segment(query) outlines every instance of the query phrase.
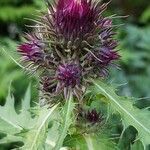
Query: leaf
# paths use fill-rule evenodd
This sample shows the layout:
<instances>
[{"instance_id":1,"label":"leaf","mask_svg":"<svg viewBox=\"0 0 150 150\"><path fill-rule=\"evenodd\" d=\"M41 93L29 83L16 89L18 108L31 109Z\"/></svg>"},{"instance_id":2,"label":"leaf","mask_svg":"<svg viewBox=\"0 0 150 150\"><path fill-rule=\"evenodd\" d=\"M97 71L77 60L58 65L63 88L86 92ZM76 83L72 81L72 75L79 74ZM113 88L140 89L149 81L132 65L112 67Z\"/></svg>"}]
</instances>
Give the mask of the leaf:
<instances>
[{"instance_id":1,"label":"leaf","mask_svg":"<svg viewBox=\"0 0 150 150\"><path fill-rule=\"evenodd\" d=\"M25 95L25 97L23 101L22 102L22 108L19 114L16 113L14 106L14 97L11 96L9 91L5 106L0 106L0 132L6 134L6 136L0 139L0 144L15 142L19 141L24 143L23 147L19 149L26 150L35 150L39 149L42 150L45 146L45 144L47 136L48 124L52 115L52 114L55 110L57 108L58 104L54 106L50 109L45 106L46 107L36 107L34 108L36 113L33 115L35 115L34 119L31 115L31 111L30 102L31 99L30 86L29 86Z\"/></svg>"},{"instance_id":2,"label":"leaf","mask_svg":"<svg viewBox=\"0 0 150 150\"><path fill-rule=\"evenodd\" d=\"M115 150L116 148L113 143L110 142L108 138L105 138L101 136L93 136L86 134L88 135L84 135L84 137L86 141L87 146L88 148L86 149L91 150L98 150L96 149L101 150L109 150L107 149L111 150Z\"/></svg>"},{"instance_id":3,"label":"leaf","mask_svg":"<svg viewBox=\"0 0 150 150\"><path fill-rule=\"evenodd\" d=\"M78 134L76 135L69 135L65 138L64 142L64 146L71 147L69 148L76 149L87 150L87 144L83 136Z\"/></svg>"},{"instance_id":4,"label":"leaf","mask_svg":"<svg viewBox=\"0 0 150 150\"><path fill-rule=\"evenodd\" d=\"M131 150L143 150L144 149L142 144L139 140L137 141L132 145L131 146Z\"/></svg>"},{"instance_id":5,"label":"leaf","mask_svg":"<svg viewBox=\"0 0 150 150\"><path fill-rule=\"evenodd\" d=\"M46 141L46 147L48 150L54 148L56 144L59 137L59 127L60 123L57 121L55 121L55 123L54 121L52 126L48 131L48 133Z\"/></svg>"},{"instance_id":6,"label":"leaf","mask_svg":"<svg viewBox=\"0 0 150 150\"><path fill-rule=\"evenodd\" d=\"M70 96L68 101L67 99L64 107L62 110L62 120L63 118L61 125L60 131L60 135L57 142L55 147L54 150L60 150L60 149L62 146L65 138L67 134L69 128L73 121L72 120L72 112L74 108L75 105L74 104L72 98L72 96Z\"/></svg>"},{"instance_id":7,"label":"leaf","mask_svg":"<svg viewBox=\"0 0 150 150\"><path fill-rule=\"evenodd\" d=\"M150 122L149 117L150 119L150 113L148 110L144 109L141 110L133 106L133 99L128 97L125 98L117 95L112 87L100 81L93 81L94 84L96 88L96 94L100 94L106 97L109 103L115 112L119 112L122 118L123 123L124 125L124 129L131 125L132 126L136 128L138 132L138 137L142 142L144 146L144 148L150 143L149 138L150 140Z\"/></svg>"},{"instance_id":8,"label":"leaf","mask_svg":"<svg viewBox=\"0 0 150 150\"><path fill-rule=\"evenodd\" d=\"M148 6L144 11L141 16L140 19L141 22L144 23L148 23L148 22L150 19L150 6Z\"/></svg>"},{"instance_id":9,"label":"leaf","mask_svg":"<svg viewBox=\"0 0 150 150\"><path fill-rule=\"evenodd\" d=\"M20 114L17 114L14 107L14 98L15 97L11 96L10 91L7 97L6 102L4 106L0 106L0 131L1 133L10 134L16 134L22 131L23 129L31 127L33 123L34 119L31 118L31 116L27 110L22 111ZM28 102L28 106L30 106L30 86L29 86L27 91L26 94L26 105ZM22 105L23 109L25 106L25 102L23 106Z\"/></svg>"},{"instance_id":10,"label":"leaf","mask_svg":"<svg viewBox=\"0 0 150 150\"><path fill-rule=\"evenodd\" d=\"M48 126L49 121L52 114L56 108L57 108L58 104L56 105L50 109L44 108L46 109L41 109L39 114L39 118L38 116L37 122L33 128L28 132L24 142L25 144L22 149L26 150L26 149L30 150L34 150L41 149L44 147L46 139Z\"/></svg>"},{"instance_id":11,"label":"leaf","mask_svg":"<svg viewBox=\"0 0 150 150\"><path fill-rule=\"evenodd\" d=\"M75 135L67 136L65 140L64 145L74 149L87 150L114 150L116 149L116 145L115 144L111 142L109 138L104 136L103 134L99 134L95 135L91 134L84 134L80 135Z\"/></svg>"}]
</instances>

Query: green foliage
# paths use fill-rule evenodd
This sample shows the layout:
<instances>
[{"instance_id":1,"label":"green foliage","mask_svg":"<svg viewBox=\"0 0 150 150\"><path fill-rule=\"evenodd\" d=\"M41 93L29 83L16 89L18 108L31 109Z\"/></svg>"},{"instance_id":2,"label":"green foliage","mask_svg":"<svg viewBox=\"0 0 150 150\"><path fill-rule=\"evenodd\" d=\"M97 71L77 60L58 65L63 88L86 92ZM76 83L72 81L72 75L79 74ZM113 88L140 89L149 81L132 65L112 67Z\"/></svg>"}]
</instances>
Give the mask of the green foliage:
<instances>
[{"instance_id":1,"label":"green foliage","mask_svg":"<svg viewBox=\"0 0 150 150\"><path fill-rule=\"evenodd\" d=\"M25 0L27 1L21 0L1 0L0 3L0 21L2 22L2 26L4 24L9 24L13 22L13 23L17 23L17 25L23 25L25 22L26 21L22 19L24 18L31 17L29 18L33 17L33 14L37 13L36 10L42 7L43 9L44 7L44 2L39 0Z\"/></svg>"},{"instance_id":2,"label":"green foliage","mask_svg":"<svg viewBox=\"0 0 150 150\"><path fill-rule=\"evenodd\" d=\"M53 108L49 109L40 109L39 116L38 114L38 118L34 123L34 125L27 133L24 141L25 145L21 148L24 150L28 149L29 150L35 150L40 149L40 150L44 149L45 145L46 137L48 136L46 136L48 128L48 124L50 120L51 116L53 112L56 108L59 105L55 105Z\"/></svg>"},{"instance_id":3,"label":"green foliage","mask_svg":"<svg viewBox=\"0 0 150 150\"><path fill-rule=\"evenodd\" d=\"M150 70L149 66L150 60L150 54L149 56L150 50L150 28L148 27L139 27L132 25L126 25L126 27L120 31L120 38L119 36L120 42L120 46L119 46L121 58L120 60L121 64L120 66L121 70L114 71L114 67L111 76L111 80L113 79L115 83L122 84L126 83L128 84L121 87L119 88L123 90L121 90L123 95L130 95L128 96L134 95L134 97L150 97L149 87L150 83L149 77L150 75Z\"/></svg>"},{"instance_id":4,"label":"green foliage","mask_svg":"<svg viewBox=\"0 0 150 150\"><path fill-rule=\"evenodd\" d=\"M17 114L15 109L14 106L14 97L12 97L9 92L5 105L0 107L0 132L6 134L6 136L0 140L0 144L15 142L16 142L20 141L24 143L23 147L20 149L27 150L25 149L31 150L44 149L45 146L48 150L56 145L56 149L58 149L62 147L65 136L66 137L68 129L70 126L72 122L71 118L72 111L74 107L74 104L72 100L72 97L69 99L61 110L62 116L65 117L61 119L62 121L62 125L55 123L49 128L48 124L51 122L52 124L52 118L54 119L54 117L52 117L52 114L56 109L57 105L53 106L50 110L50 108L43 107L41 108L39 107L31 108L30 105L30 86L27 91L24 99L22 102L22 109L21 109L19 114ZM58 137L55 138L58 139L58 142L53 144L52 140L53 141L55 141L54 136L49 136L48 134L52 135L52 133L56 134L58 127L60 131ZM36 116L34 117L31 116Z\"/></svg>"},{"instance_id":5,"label":"green foliage","mask_svg":"<svg viewBox=\"0 0 150 150\"><path fill-rule=\"evenodd\" d=\"M17 5L21 4L32 3L32 0L25 0L27 1L21 0L1 0L0 3L1 6L10 5Z\"/></svg>"},{"instance_id":6,"label":"green foliage","mask_svg":"<svg viewBox=\"0 0 150 150\"><path fill-rule=\"evenodd\" d=\"M133 67L137 68L138 67L143 67L145 68L150 59L149 55L147 55L150 51L150 38L149 40L150 33L150 29L149 27L145 28L140 28L132 25L128 25L126 28L125 33L126 34L121 42L121 46L120 46L122 49L121 54L122 52L123 63L127 63L128 67L132 66ZM130 56L129 54L130 52Z\"/></svg>"},{"instance_id":7,"label":"green foliage","mask_svg":"<svg viewBox=\"0 0 150 150\"><path fill-rule=\"evenodd\" d=\"M121 97L116 94L115 93L112 87L99 81L93 81L94 85L95 83L96 94L98 94L105 97L108 102L113 110L113 112L118 112L121 116L124 127L124 131L128 126L132 126L136 128L138 132L138 137L143 143L144 147L146 147L150 143L149 138L150 140L150 121L147 119L150 118L150 113L149 111L145 109L141 110L137 108L133 105L134 100L128 97ZM101 101L101 98L100 99Z\"/></svg>"},{"instance_id":8,"label":"green foliage","mask_svg":"<svg viewBox=\"0 0 150 150\"><path fill-rule=\"evenodd\" d=\"M0 144L5 143L18 141L22 141L25 145L20 149L27 150L25 149L31 150L35 150L39 149L42 150L45 144L47 131L48 127L48 124L50 120L51 115L54 111L58 105L56 105L50 109L46 108L47 107L40 108L38 107L34 108L35 113L35 117L32 117L30 105L30 86L27 91L24 99L22 103L22 109L21 109L19 114L17 114L15 109L14 106L14 98L10 95L10 91L5 104L5 105L0 107L0 132L6 134L6 136L0 140Z\"/></svg>"},{"instance_id":9,"label":"green foliage","mask_svg":"<svg viewBox=\"0 0 150 150\"><path fill-rule=\"evenodd\" d=\"M7 134L5 135L7 136L0 140L0 143L4 143L5 142L9 139L9 142L14 142L16 140L22 141L22 138L20 137L16 137L16 134L18 134L26 129L28 129L32 127L34 120L35 119L32 119L30 112L29 114L30 102L30 87L29 87L26 94L25 100L27 100L22 103L22 109L21 113L17 114L15 109L14 106L14 98L15 97L11 96L10 91L7 97L6 102L4 106L0 106L0 129L1 133ZM12 139L9 137L13 137Z\"/></svg>"},{"instance_id":10,"label":"green foliage","mask_svg":"<svg viewBox=\"0 0 150 150\"><path fill-rule=\"evenodd\" d=\"M108 137L106 137L102 134L93 135L87 134L83 134L81 135L77 135L69 136L65 139L64 144L66 146L70 147L74 149L89 150L116 150L117 148L115 144L111 141L110 141Z\"/></svg>"},{"instance_id":11,"label":"green foliage","mask_svg":"<svg viewBox=\"0 0 150 150\"><path fill-rule=\"evenodd\" d=\"M17 7L19 8L10 6L4 6L6 7L1 7L0 10L0 20L4 22L18 22L18 24L20 19L20 22L23 18L31 16L29 17L33 17L30 15L35 13L35 7L33 6L27 6Z\"/></svg>"},{"instance_id":12,"label":"green foliage","mask_svg":"<svg viewBox=\"0 0 150 150\"><path fill-rule=\"evenodd\" d=\"M144 10L143 14L141 16L140 21L144 23L146 23L150 22L150 6L145 10Z\"/></svg>"},{"instance_id":13,"label":"green foliage","mask_svg":"<svg viewBox=\"0 0 150 150\"><path fill-rule=\"evenodd\" d=\"M18 114L14 107L14 98L9 94L6 101L5 105L0 107L0 133L7 135L0 139L0 144L16 142L23 142L24 144L20 149L24 150L28 149L29 150L38 150L36 149L45 150L54 149L58 150L64 146L72 147L73 148L77 147L83 149L96 150L99 146L103 150L107 149L108 147L113 150L115 146L109 139L101 134L92 135L88 134L75 135L75 133L69 134L70 126L74 124L74 117L72 113L75 106L71 96L68 101L66 101L65 105L59 109L55 109L59 106L57 104L51 108L43 107L42 108L37 106L35 107L30 107L30 85L22 102L22 107ZM74 140L75 136L78 139ZM69 136L71 137L68 139ZM69 146L68 144L69 141Z\"/></svg>"},{"instance_id":14,"label":"green foliage","mask_svg":"<svg viewBox=\"0 0 150 150\"><path fill-rule=\"evenodd\" d=\"M30 107L30 103L37 98L35 94L30 102L30 92L29 87L21 106L19 105L21 96L24 91L24 87L26 87L31 80L35 82L35 80L26 77L23 71L10 59L9 55L13 56L14 59L18 61L18 57L16 52L13 51L16 49L16 41L13 41L8 38L1 37L0 40L0 97L0 102L4 101L7 94L8 86L12 80L12 89L15 95L15 99L9 94L6 102L4 106L0 106L0 133L3 133L0 142L0 149L3 149L3 145L4 144L12 143L20 141L24 144L22 149L41 149L50 150L57 147L57 149L63 146L73 149L90 150L92 149L97 150L112 150L119 149L124 150L128 149L135 150L143 150L143 146L142 142L146 144L143 145L149 144L149 111L145 109L139 109L134 106L134 99L126 97L121 97L115 94L113 88L101 82L96 82L98 85L95 91L98 98L102 102L104 102L109 105L113 112L120 114L124 125L124 131L130 124L138 131L135 143L131 144L130 135L134 133L129 130L124 136L124 134L116 140L111 141L110 136L111 131L105 128L111 126L111 130L113 129L113 134L118 134L121 124L120 118L114 114L114 118L109 118L104 128L105 132L104 134L101 128L95 135L91 134L86 135L83 133L78 133L74 127L75 121L73 114L74 105L73 101L67 101L65 105L60 107L59 109L55 109L56 105L51 109L35 107ZM123 3L120 1L113 1L115 7L111 7L113 12L119 11L120 14L130 15L128 22L132 22L133 25L126 25L120 32L122 33L119 39L121 43L120 47L119 47L122 58L121 59L121 71L112 71L111 82L114 78L119 84L129 83L126 85L121 85L119 93L125 95L133 95L137 97L150 97L149 87L150 83L149 77L150 75L150 70L149 66L150 62L150 28L148 27L149 23L150 15L148 3L150 1L133 0L135 1L128 0ZM32 17L31 14L35 14L35 10L39 8L46 9L42 0L0 0L0 11L1 33L7 36L7 32L11 35L7 28L12 22L16 24L17 31L20 31L20 28L24 23L23 17ZM149 107L150 101L141 100L137 102L139 108ZM105 106L98 102L95 98L93 107L99 109L99 106L104 107L100 109L105 110ZM142 22L146 26L138 27L137 21ZM5 55L2 51L3 47L8 53ZM32 94L35 93L36 89L32 87ZM119 143L118 149L114 143L114 142ZM121 147L120 145L122 144L121 140L126 140ZM14 109L14 103L18 105ZM105 116L109 115L105 111ZM136 20L133 24L132 20ZM14 143L18 147L18 143ZM127 145L128 143L128 147L124 147ZM4 148L4 149L11 149L9 148Z\"/></svg>"},{"instance_id":15,"label":"green foliage","mask_svg":"<svg viewBox=\"0 0 150 150\"><path fill-rule=\"evenodd\" d=\"M54 150L58 150L62 147L63 143L64 140L67 135L68 130L73 121L72 118L72 112L74 108L74 104L72 100L72 96L70 96L65 105L63 109L62 110L62 119L63 117L60 127L61 127L60 130L60 135L57 142L55 147Z\"/></svg>"},{"instance_id":16,"label":"green foliage","mask_svg":"<svg viewBox=\"0 0 150 150\"><path fill-rule=\"evenodd\" d=\"M143 149L143 145L142 144L139 140L137 141L131 146L131 150L142 150Z\"/></svg>"},{"instance_id":17,"label":"green foliage","mask_svg":"<svg viewBox=\"0 0 150 150\"><path fill-rule=\"evenodd\" d=\"M0 53L0 69L1 67L0 72L0 79L1 77L0 86L1 91L0 93L0 97L1 99L5 97L6 97L6 93L7 93L8 86L11 80L15 81L16 80L20 78L23 74L22 73L16 66L8 56L6 56L3 50L3 49L7 49L9 53L11 50L16 49L16 43L11 40L10 40L6 38L1 38L1 43L0 41L1 46ZM16 56L15 54L14 56Z\"/></svg>"}]
</instances>

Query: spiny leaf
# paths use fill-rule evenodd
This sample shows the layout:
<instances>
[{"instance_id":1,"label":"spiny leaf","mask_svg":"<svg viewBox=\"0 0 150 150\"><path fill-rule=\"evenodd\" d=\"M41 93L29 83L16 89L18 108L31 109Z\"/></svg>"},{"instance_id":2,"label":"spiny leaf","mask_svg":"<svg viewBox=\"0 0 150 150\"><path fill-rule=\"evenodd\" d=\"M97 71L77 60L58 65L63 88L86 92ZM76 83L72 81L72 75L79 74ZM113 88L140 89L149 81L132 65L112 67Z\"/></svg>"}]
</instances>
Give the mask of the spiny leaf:
<instances>
[{"instance_id":1,"label":"spiny leaf","mask_svg":"<svg viewBox=\"0 0 150 150\"><path fill-rule=\"evenodd\" d=\"M100 94L106 97L107 99L114 111L119 112L122 118L122 120L124 125L124 129L131 125L132 126L136 128L138 132L138 137L142 142L144 146L145 149L147 145L150 144L150 122L149 117L150 119L150 113L149 111L145 109L141 110L133 106L133 102L132 98L126 97L127 98L123 97L117 95L112 87L100 81L93 81L94 84L96 88L96 94Z\"/></svg>"},{"instance_id":2,"label":"spiny leaf","mask_svg":"<svg viewBox=\"0 0 150 150\"><path fill-rule=\"evenodd\" d=\"M0 132L2 133L11 134L15 134L20 132L25 128L31 127L33 123L34 119L31 118L31 116L28 111L23 111L19 114L16 113L14 106L14 98L15 97L11 96L10 91L7 97L6 102L4 106L0 106ZM26 98L28 98L30 94L29 91L30 91L30 87L29 87L26 93ZM25 105L24 103L23 106L21 107L25 107L24 105Z\"/></svg>"},{"instance_id":3,"label":"spiny leaf","mask_svg":"<svg viewBox=\"0 0 150 150\"><path fill-rule=\"evenodd\" d=\"M19 149L26 150L35 150L39 149L41 150L45 147L45 143L47 136L48 124L50 120L50 118L52 114L55 110L58 105L58 104L53 107L50 109L45 106L46 107L35 107L36 113L34 118L31 117L31 114L29 110L31 110L30 103L30 97L31 99L30 90L30 86L29 86L25 95L25 97L23 101L22 102L22 108L19 114L16 113L14 106L14 97L11 96L9 91L9 93L6 102L4 106L0 106L0 132L6 134L6 136L1 139L0 140L0 144L15 142L19 141L24 143L23 147Z\"/></svg>"},{"instance_id":4,"label":"spiny leaf","mask_svg":"<svg viewBox=\"0 0 150 150\"><path fill-rule=\"evenodd\" d=\"M48 125L50 118L55 109L57 108L58 104L56 105L50 109L44 108L46 109L41 109L39 115L38 120L37 118L37 123L35 125L28 133L26 137L24 143L25 141L25 144L23 148L21 149L28 150L26 149L31 150L43 149L43 148L45 144L47 133Z\"/></svg>"}]
</instances>

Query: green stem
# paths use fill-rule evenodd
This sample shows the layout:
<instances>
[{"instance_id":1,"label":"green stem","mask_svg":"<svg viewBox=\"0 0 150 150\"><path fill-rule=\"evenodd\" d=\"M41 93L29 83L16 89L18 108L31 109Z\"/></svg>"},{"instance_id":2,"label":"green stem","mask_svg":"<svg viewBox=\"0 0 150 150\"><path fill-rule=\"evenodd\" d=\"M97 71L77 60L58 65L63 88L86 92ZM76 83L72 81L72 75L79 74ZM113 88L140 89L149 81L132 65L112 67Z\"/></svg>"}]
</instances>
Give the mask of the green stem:
<instances>
[{"instance_id":1,"label":"green stem","mask_svg":"<svg viewBox=\"0 0 150 150\"><path fill-rule=\"evenodd\" d=\"M65 113L64 122L62 126L63 126L62 132L57 142L55 148L54 146L54 150L60 150L61 146L62 148L63 142L67 134L68 129L70 125L70 121L72 110L72 94L70 94L69 99L68 101L67 99L67 110L66 108Z\"/></svg>"},{"instance_id":2,"label":"green stem","mask_svg":"<svg viewBox=\"0 0 150 150\"><path fill-rule=\"evenodd\" d=\"M87 144L88 150L94 150L94 148L91 136L92 135L86 134L85 133L84 137Z\"/></svg>"}]
</instances>

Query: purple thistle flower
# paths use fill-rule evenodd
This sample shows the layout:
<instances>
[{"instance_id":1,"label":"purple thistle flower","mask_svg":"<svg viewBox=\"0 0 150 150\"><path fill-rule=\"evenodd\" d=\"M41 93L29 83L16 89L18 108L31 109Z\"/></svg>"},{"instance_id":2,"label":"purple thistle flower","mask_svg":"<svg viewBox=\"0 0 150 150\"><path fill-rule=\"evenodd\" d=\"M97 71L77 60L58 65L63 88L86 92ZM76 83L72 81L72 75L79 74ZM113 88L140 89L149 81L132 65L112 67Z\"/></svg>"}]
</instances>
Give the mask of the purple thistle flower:
<instances>
[{"instance_id":1,"label":"purple thistle flower","mask_svg":"<svg viewBox=\"0 0 150 150\"><path fill-rule=\"evenodd\" d=\"M34 34L29 35L31 34L26 34L26 36L24 38L28 41L18 46L18 51L22 56L22 61L27 62L32 62L34 66L35 65L39 65L43 64L44 51L45 45L40 38L36 36L36 33L32 33Z\"/></svg>"},{"instance_id":2,"label":"purple thistle flower","mask_svg":"<svg viewBox=\"0 0 150 150\"><path fill-rule=\"evenodd\" d=\"M100 49L95 51L94 54L96 57L96 58L92 55L88 56L90 57L89 59L91 63L94 67L93 66L93 70L96 74L96 71L98 75L102 77L104 77L108 75L108 67L112 65L114 61L119 59L120 56L119 55L117 52L118 51L114 51L110 49L108 48L110 47L103 47Z\"/></svg>"},{"instance_id":3,"label":"purple thistle flower","mask_svg":"<svg viewBox=\"0 0 150 150\"><path fill-rule=\"evenodd\" d=\"M100 60L102 60L101 64L100 62L101 67L106 67L112 62L115 60L117 60L119 57L118 53L115 51L108 49L108 47L102 47L99 53Z\"/></svg>"},{"instance_id":4,"label":"purple thistle flower","mask_svg":"<svg viewBox=\"0 0 150 150\"><path fill-rule=\"evenodd\" d=\"M42 86L42 90L46 95L50 94L54 96L57 96L59 94L64 93L64 96L67 100L68 93L71 88L72 90L72 94L76 96L79 100L81 97L83 92L84 92L82 88L81 79L82 75L80 74L82 73L81 68L78 64L72 62L70 63L65 63L58 65L59 66L55 68L55 72L53 75L51 72L51 76L49 75L42 77L41 82Z\"/></svg>"},{"instance_id":5,"label":"purple thistle flower","mask_svg":"<svg viewBox=\"0 0 150 150\"><path fill-rule=\"evenodd\" d=\"M80 99L84 91L83 92L81 81L82 73L81 75L82 71L81 68L78 64L71 62L72 63L67 63L61 64L59 65L57 70L56 73L56 79L58 83L57 82L56 93L60 93L58 92L63 91L65 98L67 98L69 90L70 90L71 87L72 91L72 94L76 96L79 100Z\"/></svg>"},{"instance_id":6,"label":"purple thistle flower","mask_svg":"<svg viewBox=\"0 0 150 150\"><path fill-rule=\"evenodd\" d=\"M48 93L52 96L64 93L63 94L66 98L70 89L79 100L87 87L91 83L88 82L90 77L96 78L108 75L108 68L114 64L116 60L118 60L120 56L119 55L117 49L118 42L114 38L115 33L113 27L113 22L112 17L104 17L103 12L107 9L108 3L100 4L102 3L95 0L59 0L53 4L48 3L48 12L42 14L35 22L36 23L34 32L31 35L27 33L27 42L19 46L19 51L22 55L24 60L27 62L32 62L33 67L37 66L36 70L40 69L40 77L42 86L42 90Z\"/></svg>"},{"instance_id":7,"label":"purple thistle flower","mask_svg":"<svg viewBox=\"0 0 150 150\"><path fill-rule=\"evenodd\" d=\"M35 61L33 60L37 58L37 57L41 57L41 53L42 54L40 45L37 44L39 43L32 42L30 43L25 43L21 45L18 47L18 51L21 53L25 60Z\"/></svg>"},{"instance_id":8,"label":"purple thistle flower","mask_svg":"<svg viewBox=\"0 0 150 150\"><path fill-rule=\"evenodd\" d=\"M90 33L94 28L93 28L95 25L95 19L98 15L97 8L94 8L94 5L92 5L92 2L87 0L59 0L56 8L55 17L56 26L59 33L60 32L65 38L70 39L74 39L78 37L80 38L84 36L85 36L86 33Z\"/></svg>"},{"instance_id":9,"label":"purple thistle flower","mask_svg":"<svg viewBox=\"0 0 150 150\"><path fill-rule=\"evenodd\" d=\"M72 64L63 64L59 65L57 72L57 79L66 87L70 87L68 86L74 87L75 87L75 86L80 84L81 76L81 67L80 69L79 65L75 64L70 63Z\"/></svg>"}]
</instances>

